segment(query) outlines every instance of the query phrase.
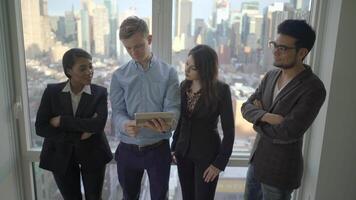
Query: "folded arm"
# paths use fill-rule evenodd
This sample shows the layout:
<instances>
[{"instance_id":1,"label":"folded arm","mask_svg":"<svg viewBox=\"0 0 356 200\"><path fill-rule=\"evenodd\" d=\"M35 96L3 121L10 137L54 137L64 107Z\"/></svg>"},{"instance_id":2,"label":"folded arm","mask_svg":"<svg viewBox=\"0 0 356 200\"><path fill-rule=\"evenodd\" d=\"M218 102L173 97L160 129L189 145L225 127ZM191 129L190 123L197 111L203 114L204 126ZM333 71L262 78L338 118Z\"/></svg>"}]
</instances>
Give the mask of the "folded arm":
<instances>
[{"instance_id":1,"label":"folded arm","mask_svg":"<svg viewBox=\"0 0 356 200\"><path fill-rule=\"evenodd\" d=\"M287 144L295 142L301 139L306 131L310 126L316 117L325 99L326 93L324 88L318 88L313 90L312 90L305 94L299 99L294 107L291 112L286 115L281 123L277 124L261 123L254 126L255 130L263 136L269 138L273 143L282 144Z\"/></svg>"},{"instance_id":2,"label":"folded arm","mask_svg":"<svg viewBox=\"0 0 356 200\"><path fill-rule=\"evenodd\" d=\"M94 116L93 116L86 118L79 118L74 116L64 115L66 116L61 116L59 128L66 131L91 132L89 133L102 133L104 129L106 122L108 113L107 108L107 91L105 90L104 94L101 95L96 106Z\"/></svg>"},{"instance_id":3,"label":"folded arm","mask_svg":"<svg viewBox=\"0 0 356 200\"><path fill-rule=\"evenodd\" d=\"M261 82L261 83L252 95L248 98L246 102L242 104L241 109L241 111L243 118L250 122L250 123L257 124L262 117L266 112L267 111L263 110L263 102L261 102L261 105L257 105L254 103L256 100L261 101L262 97L263 88L265 84L268 74L267 73Z\"/></svg>"},{"instance_id":4,"label":"folded arm","mask_svg":"<svg viewBox=\"0 0 356 200\"><path fill-rule=\"evenodd\" d=\"M37 112L35 126L37 136L38 135L42 137L53 139L61 137L65 137L63 136L65 135L61 134L61 130L58 128L53 127L50 123L50 119L54 117L53 114L51 107L51 96L50 91L47 87L44 91L40 104L40 105Z\"/></svg>"}]
</instances>

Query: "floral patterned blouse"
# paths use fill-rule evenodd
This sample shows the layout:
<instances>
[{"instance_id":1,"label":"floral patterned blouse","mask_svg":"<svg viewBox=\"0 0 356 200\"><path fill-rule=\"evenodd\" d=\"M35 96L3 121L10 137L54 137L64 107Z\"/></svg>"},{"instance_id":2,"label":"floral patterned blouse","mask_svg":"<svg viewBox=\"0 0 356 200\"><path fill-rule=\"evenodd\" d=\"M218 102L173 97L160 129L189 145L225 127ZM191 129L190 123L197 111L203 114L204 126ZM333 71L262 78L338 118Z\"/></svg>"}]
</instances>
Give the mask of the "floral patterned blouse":
<instances>
[{"instance_id":1,"label":"floral patterned blouse","mask_svg":"<svg viewBox=\"0 0 356 200\"><path fill-rule=\"evenodd\" d=\"M201 89L196 92L193 92L190 87L186 92L187 96L187 102L188 114L191 115L193 111L195 106L201 95Z\"/></svg>"}]
</instances>

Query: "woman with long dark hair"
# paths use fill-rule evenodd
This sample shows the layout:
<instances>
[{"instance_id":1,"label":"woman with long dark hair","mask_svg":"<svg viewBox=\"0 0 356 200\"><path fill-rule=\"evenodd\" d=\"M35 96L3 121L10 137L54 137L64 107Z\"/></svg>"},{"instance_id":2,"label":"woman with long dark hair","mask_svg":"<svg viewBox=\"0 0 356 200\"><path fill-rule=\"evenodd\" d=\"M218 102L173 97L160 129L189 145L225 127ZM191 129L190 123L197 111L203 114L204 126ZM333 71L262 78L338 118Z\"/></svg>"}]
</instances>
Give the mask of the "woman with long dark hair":
<instances>
[{"instance_id":1,"label":"woman with long dark hair","mask_svg":"<svg viewBox=\"0 0 356 200\"><path fill-rule=\"evenodd\" d=\"M185 72L186 78L181 84L181 115L176 129L173 136L172 149L173 160L177 163L179 177L184 200L203 200L214 199L219 173L225 169L232 151L234 139L234 123L230 89L228 85L218 80L218 58L216 52L210 47L206 45L198 45L189 52L185 67ZM221 124L223 136L221 141L218 130L219 116Z\"/></svg>"}]
</instances>

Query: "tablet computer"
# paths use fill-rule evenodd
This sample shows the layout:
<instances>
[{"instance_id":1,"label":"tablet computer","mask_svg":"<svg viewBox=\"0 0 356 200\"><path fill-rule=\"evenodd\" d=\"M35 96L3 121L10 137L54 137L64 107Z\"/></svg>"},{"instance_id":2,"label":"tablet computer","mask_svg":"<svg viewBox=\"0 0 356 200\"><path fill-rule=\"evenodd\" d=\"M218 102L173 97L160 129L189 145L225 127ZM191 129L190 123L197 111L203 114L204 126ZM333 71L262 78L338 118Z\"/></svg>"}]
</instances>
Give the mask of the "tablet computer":
<instances>
[{"instance_id":1,"label":"tablet computer","mask_svg":"<svg viewBox=\"0 0 356 200\"><path fill-rule=\"evenodd\" d=\"M161 118L162 119L168 124L166 125L172 126L173 119L174 117L174 113L170 112L143 112L139 113L136 113L134 114L136 122L136 126L144 126L145 122L150 120L153 119Z\"/></svg>"}]
</instances>

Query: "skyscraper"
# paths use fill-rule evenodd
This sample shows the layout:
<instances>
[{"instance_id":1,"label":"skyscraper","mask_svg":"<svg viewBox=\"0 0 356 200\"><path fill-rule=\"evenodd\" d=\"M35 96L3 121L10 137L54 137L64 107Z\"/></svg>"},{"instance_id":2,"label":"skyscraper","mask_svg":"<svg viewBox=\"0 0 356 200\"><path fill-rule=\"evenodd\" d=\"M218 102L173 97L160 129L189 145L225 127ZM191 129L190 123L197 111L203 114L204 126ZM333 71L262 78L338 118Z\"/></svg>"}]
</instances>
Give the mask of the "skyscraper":
<instances>
[{"instance_id":1,"label":"skyscraper","mask_svg":"<svg viewBox=\"0 0 356 200\"><path fill-rule=\"evenodd\" d=\"M24 42L24 46L28 57L29 56L34 56L44 50L44 46L42 38L41 21L40 8L40 4L39 0L22 0L21 2L22 14L23 28Z\"/></svg>"},{"instance_id":2,"label":"skyscraper","mask_svg":"<svg viewBox=\"0 0 356 200\"><path fill-rule=\"evenodd\" d=\"M219 24L223 22L223 21L227 21L229 18L230 13L230 9L229 2L226 0L220 0L216 1L216 23Z\"/></svg>"},{"instance_id":3,"label":"skyscraper","mask_svg":"<svg viewBox=\"0 0 356 200\"><path fill-rule=\"evenodd\" d=\"M118 28L117 9L117 1L113 0L104 0L104 4L108 11L109 19L109 24L110 28L109 33L109 56L112 57L116 58L117 56L117 41L116 32Z\"/></svg>"},{"instance_id":4,"label":"skyscraper","mask_svg":"<svg viewBox=\"0 0 356 200\"><path fill-rule=\"evenodd\" d=\"M94 52L95 54L105 56L109 54L109 32L110 34L109 16L108 11L106 7L102 5L96 5L93 11L93 32Z\"/></svg>"},{"instance_id":5,"label":"skyscraper","mask_svg":"<svg viewBox=\"0 0 356 200\"><path fill-rule=\"evenodd\" d=\"M90 31L90 18L89 14L87 10L82 8L80 11L80 20L77 21L78 29L78 46L84 49L89 52L91 52L91 48Z\"/></svg>"},{"instance_id":6,"label":"skyscraper","mask_svg":"<svg viewBox=\"0 0 356 200\"><path fill-rule=\"evenodd\" d=\"M64 23L64 30L65 42L72 42L77 41L77 27L76 20L73 9L72 11L67 11L65 12Z\"/></svg>"},{"instance_id":7,"label":"skyscraper","mask_svg":"<svg viewBox=\"0 0 356 200\"><path fill-rule=\"evenodd\" d=\"M176 0L176 4L175 23L175 35L176 37L180 37L183 33L184 34L187 36L191 36L191 30L192 10L192 1L190 0Z\"/></svg>"}]
</instances>

